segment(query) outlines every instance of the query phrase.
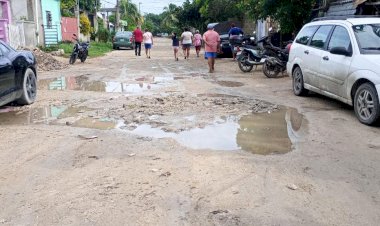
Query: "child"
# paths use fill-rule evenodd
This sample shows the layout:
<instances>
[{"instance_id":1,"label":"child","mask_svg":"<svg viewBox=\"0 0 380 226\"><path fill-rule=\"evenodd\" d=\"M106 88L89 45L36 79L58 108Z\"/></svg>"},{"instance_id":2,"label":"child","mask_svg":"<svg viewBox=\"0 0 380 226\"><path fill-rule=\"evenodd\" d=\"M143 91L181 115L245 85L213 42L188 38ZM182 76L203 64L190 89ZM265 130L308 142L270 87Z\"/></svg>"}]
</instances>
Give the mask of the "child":
<instances>
[{"instance_id":1,"label":"child","mask_svg":"<svg viewBox=\"0 0 380 226\"><path fill-rule=\"evenodd\" d=\"M199 57L199 53L201 49L202 43L202 35L199 34L199 30L196 30L194 37L194 44L196 51L197 57Z\"/></svg>"},{"instance_id":2,"label":"child","mask_svg":"<svg viewBox=\"0 0 380 226\"><path fill-rule=\"evenodd\" d=\"M178 61L178 57L179 43L179 39L177 38L177 34L173 32L172 35L172 45L174 53L175 60Z\"/></svg>"}]
</instances>

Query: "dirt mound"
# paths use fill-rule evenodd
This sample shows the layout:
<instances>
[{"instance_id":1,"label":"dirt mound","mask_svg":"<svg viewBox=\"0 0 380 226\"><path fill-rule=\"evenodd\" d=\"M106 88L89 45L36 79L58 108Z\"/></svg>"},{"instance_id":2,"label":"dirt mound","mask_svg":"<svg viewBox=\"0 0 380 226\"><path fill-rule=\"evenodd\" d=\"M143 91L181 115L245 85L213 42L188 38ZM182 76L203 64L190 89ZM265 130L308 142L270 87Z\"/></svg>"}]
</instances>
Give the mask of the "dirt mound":
<instances>
[{"instance_id":1,"label":"dirt mound","mask_svg":"<svg viewBox=\"0 0 380 226\"><path fill-rule=\"evenodd\" d=\"M34 49L33 52L37 59L38 69L39 71L43 71L60 70L68 67L68 64L63 63L54 58L50 53L46 53L39 49Z\"/></svg>"}]
</instances>

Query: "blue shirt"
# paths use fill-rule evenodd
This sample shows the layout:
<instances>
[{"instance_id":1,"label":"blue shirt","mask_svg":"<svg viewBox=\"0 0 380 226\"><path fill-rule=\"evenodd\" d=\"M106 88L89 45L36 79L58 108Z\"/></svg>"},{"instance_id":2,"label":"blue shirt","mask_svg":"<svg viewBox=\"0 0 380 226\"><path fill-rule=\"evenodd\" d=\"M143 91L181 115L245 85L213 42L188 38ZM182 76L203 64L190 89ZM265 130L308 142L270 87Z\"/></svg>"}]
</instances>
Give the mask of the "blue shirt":
<instances>
[{"instance_id":1,"label":"blue shirt","mask_svg":"<svg viewBox=\"0 0 380 226\"><path fill-rule=\"evenodd\" d=\"M172 39L173 43L172 41L172 46L179 46L179 39L175 36L173 36Z\"/></svg>"},{"instance_id":2,"label":"blue shirt","mask_svg":"<svg viewBox=\"0 0 380 226\"><path fill-rule=\"evenodd\" d=\"M229 36L236 35L244 34L244 32L238 27L232 27L229 31Z\"/></svg>"}]
</instances>

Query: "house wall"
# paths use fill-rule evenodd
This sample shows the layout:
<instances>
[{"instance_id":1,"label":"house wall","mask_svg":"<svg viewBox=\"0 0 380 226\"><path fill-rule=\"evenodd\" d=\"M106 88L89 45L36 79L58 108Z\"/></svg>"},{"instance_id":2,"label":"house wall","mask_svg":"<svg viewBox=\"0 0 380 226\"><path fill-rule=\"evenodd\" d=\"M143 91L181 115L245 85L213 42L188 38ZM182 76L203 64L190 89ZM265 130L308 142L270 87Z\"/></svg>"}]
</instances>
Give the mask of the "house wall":
<instances>
[{"instance_id":1,"label":"house wall","mask_svg":"<svg viewBox=\"0 0 380 226\"><path fill-rule=\"evenodd\" d=\"M35 12L34 14L35 9L34 5L34 0L20 0L16 1L11 1L11 11L12 19L13 21L20 20L35 21Z\"/></svg>"},{"instance_id":2,"label":"house wall","mask_svg":"<svg viewBox=\"0 0 380 226\"><path fill-rule=\"evenodd\" d=\"M47 13L45 12L50 11L51 13L52 21L52 25L55 26L57 26L58 36L58 41L62 41L61 22L60 4L60 0L41 0L41 7L42 11L41 12L43 20L43 25L46 26L48 21L47 18Z\"/></svg>"},{"instance_id":3,"label":"house wall","mask_svg":"<svg viewBox=\"0 0 380 226\"><path fill-rule=\"evenodd\" d=\"M65 41L73 41L73 34L76 34L79 38L78 33L78 29L77 18L62 17L61 21L62 29L62 40Z\"/></svg>"},{"instance_id":4,"label":"house wall","mask_svg":"<svg viewBox=\"0 0 380 226\"><path fill-rule=\"evenodd\" d=\"M10 5L8 0L0 0L0 40L7 42L8 42L8 24L11 24Z\"/></svg>"}]
</instances>

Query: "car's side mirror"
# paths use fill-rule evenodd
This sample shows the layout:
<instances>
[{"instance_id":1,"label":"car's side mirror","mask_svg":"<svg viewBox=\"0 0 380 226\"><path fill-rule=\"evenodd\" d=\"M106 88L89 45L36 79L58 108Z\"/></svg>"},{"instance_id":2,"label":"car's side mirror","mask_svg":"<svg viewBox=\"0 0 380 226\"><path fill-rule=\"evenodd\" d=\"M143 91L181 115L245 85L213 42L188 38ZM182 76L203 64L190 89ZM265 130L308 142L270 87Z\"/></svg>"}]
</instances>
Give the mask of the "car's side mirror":
<instances>
[{"instance_id":1,"label":"car's side mirror","mask_svg":"<svg viewBox=\"0 0 380 226\"><path fill-rule=\"evenodd\" d=\"M352 51L350 51L343 47L333 47L330 51L331 54L341 55L346 56L352 56Z\"/></svg>"}]
</instances>

